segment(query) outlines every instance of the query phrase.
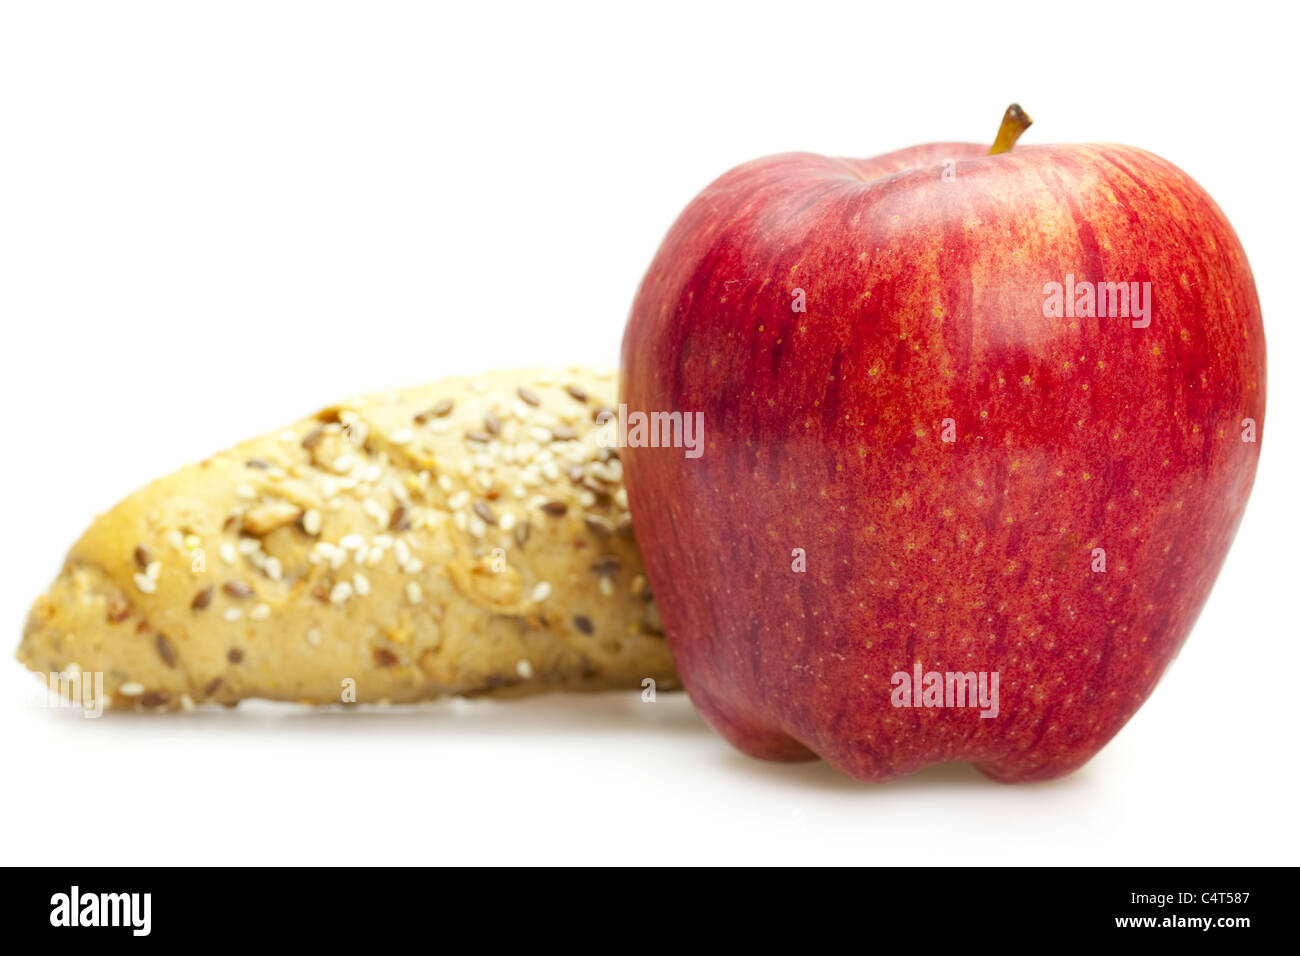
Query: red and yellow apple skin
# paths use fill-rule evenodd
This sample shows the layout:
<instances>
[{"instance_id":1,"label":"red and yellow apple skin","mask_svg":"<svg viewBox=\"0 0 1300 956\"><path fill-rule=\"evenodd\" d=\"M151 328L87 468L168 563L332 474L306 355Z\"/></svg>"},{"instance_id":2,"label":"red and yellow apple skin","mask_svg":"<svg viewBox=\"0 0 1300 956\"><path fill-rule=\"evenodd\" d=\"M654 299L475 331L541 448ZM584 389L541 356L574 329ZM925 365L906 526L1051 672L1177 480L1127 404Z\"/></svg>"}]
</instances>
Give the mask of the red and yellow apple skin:
<instances>
[{"instance_id":1,"label":"red and yellow apple skin","mask_svg":"<svg viewBox=\"0 0 1300 956\"><path fill-rule=\"evenodd\" d=\"M1119 145L1037 146L993 156L974 144L932 144L862 161L792 153L740 165L703 190L674 223L638 290L622 346L622 398L629 410L703 412L703 456L673 448L629 447L622 451L635 531L683 683L709 723L746 754L776 760L823 758L853 777L881 782L939 762L968 761L1001 782L1039 780L1074 771L1110 740L1146 699L1192 628L1238 527L1255 474L1265 408L1265 343L1254 281L1241 245L1220 209L1185 173L1150 153ZM981 719L979 709L892 707L891 675L924 671L999 672L999 716ZM1146 329L1122 318L1045 318L1045 284L1083 281L1151 282L1153 308ZM806 552L806 572L793 571L793 549ZM807 311L793 310L802 289Z\"/></svg>"}]
</instances>

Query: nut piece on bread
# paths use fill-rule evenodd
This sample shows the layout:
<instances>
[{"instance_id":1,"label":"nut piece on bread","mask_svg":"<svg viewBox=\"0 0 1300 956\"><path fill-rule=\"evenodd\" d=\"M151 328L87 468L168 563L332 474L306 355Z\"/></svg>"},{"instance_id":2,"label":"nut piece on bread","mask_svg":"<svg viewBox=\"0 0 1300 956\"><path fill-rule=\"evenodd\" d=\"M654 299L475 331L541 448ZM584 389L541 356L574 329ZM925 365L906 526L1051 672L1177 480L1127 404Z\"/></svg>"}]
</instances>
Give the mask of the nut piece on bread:
<instances>
[{"instance_id":1,"label":"nut piece on bread","mask_svg":"<svg viewBox=\"0 0 1300 956\"><path fill-rule=\"evenodd\" d=\"M417 701L448 695L518 695L542 691L638 688L650 677L660 690L679 687L633 538L617 449L602 447L596 417L615 402L615 375L578 370L499 372L367 397L329 408L282 431L249 441L145 486L97 519L72 550L59 577L31 610L17 657L41 675L103 673L105 704L153 711L261 697L314 704Z\"/></svg>"}]
</instances>

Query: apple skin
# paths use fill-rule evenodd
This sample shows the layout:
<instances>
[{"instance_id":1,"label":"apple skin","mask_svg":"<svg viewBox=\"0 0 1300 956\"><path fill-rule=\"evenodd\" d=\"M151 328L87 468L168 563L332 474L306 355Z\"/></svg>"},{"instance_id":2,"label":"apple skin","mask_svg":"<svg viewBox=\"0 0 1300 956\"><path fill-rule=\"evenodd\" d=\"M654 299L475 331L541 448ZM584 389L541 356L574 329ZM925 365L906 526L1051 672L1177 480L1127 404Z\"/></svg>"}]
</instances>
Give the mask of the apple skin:
<instances>
[{"instance_id":1,"label":"apple skin","mask_svg":"<svg viewBox=\"0 0 1300 956\"><path fill-rule=\"evenodd\" d=\"M976 144L940 143L859 161L790 153L742 164L707 187L672 225L638 291L623 340L621 399L630 410L703 412L704 454L692 460L675 448L628 447L621 451L635 531L680 675L696 707L716 730L747 755L775 760L824 759L854 778L882 782L939 762L968 761L1000 782L1040 780L1074 771L1108 742L1144 702L1189 633L1228 551L1253 482L1260 445L1244 439L1243 419L1253 418L1261 438L1265 403L1265 342L1254 281L1241 245L1220 209L1188 175L1151 153L1120 145L1031 146L992 156ZM1046 318L1044 284L1075 280L1151 282L1154 311L1146 329L1119 318ZM982 719L977 708L894 708L890 675L926 671L998 671L999 715ZM794 548L806 551L806 572L792 571ZM942 441L943 420L953 419L956 441ZM795 288L806 294L806 312L793 311ZM1095 548L1105 549L1105 572L1094 571Z\"/></svg>"}]
</instances>

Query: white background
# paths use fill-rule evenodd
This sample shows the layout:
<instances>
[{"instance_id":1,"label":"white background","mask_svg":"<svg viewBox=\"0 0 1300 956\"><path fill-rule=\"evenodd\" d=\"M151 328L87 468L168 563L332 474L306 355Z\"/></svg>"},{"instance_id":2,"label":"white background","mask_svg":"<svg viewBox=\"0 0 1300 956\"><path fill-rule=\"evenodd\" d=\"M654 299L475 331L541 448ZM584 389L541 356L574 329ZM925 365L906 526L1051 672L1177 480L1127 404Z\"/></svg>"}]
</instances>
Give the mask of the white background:
<instances>
[{"instance_id":1,"label":"white background","mask_svg":"<svg viewBox=\"0 0 1300 956\"><path fill-rule=\"evenodd\" d=\"M33 706L32 679L15 662L0 667L0 853L4 863L439 863L443 862L1278 863L1296 863L1297 504L1297 157L1292 13L1283 5L993 4L670 4L500 7L470 4L6 3L0 16L0 321L4 325L1 616L15 647L27 609L92 516L147 479L351 394L495 366L582 361L613 365L634 288L674 215L703 185L735 163L790 148L862 157L930 140L990 141L1004 106L1018 99L1037 121L1024 142L1122 140L1166 156L1197 178L1231 218L1250 256L1263 305L1270 355L1268 420L1256 492L1216 590L1173 670L1129 726L1081 772L1047 785L997 786L965 766L939 767L883 788L852 782L824 765L765 765L740 756L707 729L681 694L643 705L635 694L436 706L398 713L319 713L257 704L231 712L93 721Z\"/></svg>"}]
</instances>

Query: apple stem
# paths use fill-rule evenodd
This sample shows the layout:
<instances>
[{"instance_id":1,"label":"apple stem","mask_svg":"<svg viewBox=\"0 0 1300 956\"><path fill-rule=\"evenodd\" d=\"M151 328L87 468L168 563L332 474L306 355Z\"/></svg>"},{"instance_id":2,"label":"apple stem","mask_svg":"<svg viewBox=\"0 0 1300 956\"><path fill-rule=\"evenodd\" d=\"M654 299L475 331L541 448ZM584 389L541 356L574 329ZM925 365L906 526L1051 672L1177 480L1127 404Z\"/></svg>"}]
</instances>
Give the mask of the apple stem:
<instances>
[{"instance_id":1,"label":"apple stem","mask_svg":"<svg viewBox=\"0 0 1300 956\"><path fill-rule=\"evenodd\" d=\"M989 156L1010 151L1018 139L1029 127L1033 121L1024 111L1019 104L1013 103L1006 109L994 143L989 151Z\"/></svg>"}]
</instances>

